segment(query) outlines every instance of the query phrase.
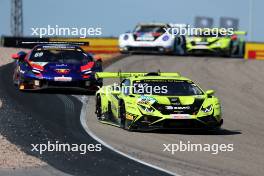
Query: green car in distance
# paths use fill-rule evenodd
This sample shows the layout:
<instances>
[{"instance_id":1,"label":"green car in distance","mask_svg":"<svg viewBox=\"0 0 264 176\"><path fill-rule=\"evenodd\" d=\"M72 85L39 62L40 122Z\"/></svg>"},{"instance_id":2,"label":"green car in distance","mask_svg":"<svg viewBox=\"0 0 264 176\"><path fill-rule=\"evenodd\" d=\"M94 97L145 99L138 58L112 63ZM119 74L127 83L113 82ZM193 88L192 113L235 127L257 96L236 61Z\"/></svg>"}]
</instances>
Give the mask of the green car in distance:
<instances>
[{"instance_id":1,"label":"green car in distance","mask_svg":"<svg viewBox=\"0 0 264 176\"><path fill-rule=\"evenodd\" d=\"M242 31L234 31L232 35L220 31L219 29L216 33L214 30L211 30L207 33L203 33L199 35L186 36L186 53L189 55L213 55L227 57L242 57L244 56L245 48L245 38L246 32Z\"/></svg>"},{"instance_id":2,"label":"green car in distance","mask_svg":"<svg viewBox=\"0 0 264 176\"><path fill-rule=\"evenodd\" d=\"M96 112L98 120L105 123L123 128L127 130L143 130L166 129L218 129L223 124L223 120L221 116L221 106L219 100L214 94L214 90L209 90L205 92L191 80L182 76L177 73L152 72L150 73L116 72L100 72L96 73L96 78L118 78L123 79L120 83L101 87L96 94Z\"/></svg>"}]
</instances>

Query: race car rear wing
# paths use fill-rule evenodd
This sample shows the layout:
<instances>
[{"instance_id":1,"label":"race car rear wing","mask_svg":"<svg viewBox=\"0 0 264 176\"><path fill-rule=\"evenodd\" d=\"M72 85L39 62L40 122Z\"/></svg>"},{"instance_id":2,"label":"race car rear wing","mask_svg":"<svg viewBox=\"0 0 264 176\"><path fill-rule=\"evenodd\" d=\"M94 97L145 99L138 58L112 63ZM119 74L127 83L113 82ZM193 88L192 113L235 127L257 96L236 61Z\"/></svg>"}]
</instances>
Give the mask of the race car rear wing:
<instances>
[{"instance_id":1,"label":"race car rear wing","mask_svg":"<svg viewBox=\"0 0 264 176\"><path fill-rule=\"evenodd\" d=\"M99 78L127 78L132 77L149 76L155 76L172 77L179 77L180 75L179 73L173 72L150 72L152 73L146 72L97 72L96 75L97 80Z\"/></svg>"},{"instance_id":2,"label":"race car rear wing","mask_svg":"<svg viewBox=\"0 0 264 176\"><path fill-rule=\"evenodd\" d=\"M247 35L247 32L245 31L234 31L234 34L237 35Z\"/></svg>"}]
</instances>

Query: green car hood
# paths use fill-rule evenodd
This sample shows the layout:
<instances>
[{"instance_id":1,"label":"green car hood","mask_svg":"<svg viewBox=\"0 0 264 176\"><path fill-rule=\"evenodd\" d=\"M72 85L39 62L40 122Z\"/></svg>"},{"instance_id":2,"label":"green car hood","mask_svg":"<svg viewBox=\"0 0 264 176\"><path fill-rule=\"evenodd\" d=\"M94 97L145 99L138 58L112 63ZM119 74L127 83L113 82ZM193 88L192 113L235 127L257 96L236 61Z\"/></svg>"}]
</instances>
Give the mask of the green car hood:
<instances>
[{"instance_id":1,"label":"green car hood","mask_svg":"<svg viewBox=\"0 0 264 176\"><path fill-rule=\"evenodd\" d=\"M214 37L193 37L192 39L188 38L187 37L187 42L207 42L212 43L217 41L221 39L220 38Z\"/></svg>"}]
</instances>

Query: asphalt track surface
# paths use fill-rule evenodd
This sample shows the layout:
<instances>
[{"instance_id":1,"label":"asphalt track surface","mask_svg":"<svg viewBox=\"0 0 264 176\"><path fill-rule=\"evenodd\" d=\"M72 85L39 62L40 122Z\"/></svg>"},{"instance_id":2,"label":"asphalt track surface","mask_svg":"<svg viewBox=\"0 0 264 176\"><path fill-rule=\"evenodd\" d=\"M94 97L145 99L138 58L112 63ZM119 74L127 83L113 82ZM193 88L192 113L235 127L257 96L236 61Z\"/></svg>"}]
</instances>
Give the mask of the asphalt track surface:
<instances>
[{"instance_id":1,"label":"asphalt track surface","mask_svg":"<svg viewBox=\"0 0 264 176\"><path fill-rule=\"evenodd\" d=\"M120 69L128 71L155 71L159 69L163 71L177 71L195 81L204 89L214 89L222 101L224 114L224 123L223 130L209 133L193 131L164 131L146 133L134 132L128 132L115 127L99 123L96 119L94 113L94 97L88 95L87 124L92 133L111 146L134 157L181 175L211 175L228 175L255 176L264 175L264 154L263 107L264 95L263 91L264 79L264 74L263 70L264 62L260 61L247 61L235 59L193 57L159 56L147 55L134 55L123 59L108 67L106 71L116 71ZM32 135L24 136L19 139L13 137L12 131L7 131L4 135L13 143L21 147L26 153L36 156L49 164L43 175L64 175L64 173L72 175L167 175L164 173L125 158L106 148L101 152L89 152L86 156L73 152L51 152L39 155L30 151L30 143L45 143L49 140L54 141L58 140L64 143L94 143L98 143L87 134L80 124L80 113L82 106L81 102L71 96L72 92L59 92L22 93L15 89L11 82L12 65L9 64L0 68L0 89L4 92L11 104L15 108L32 117L34 122L28 126L40 124L42 130L34 130ZM167 152L163 152L163 144L176 144L180 141L202 144L234 144L234 152L221 152L216 155L206 152L177 152L173 155ZM39 176L39 170L32 173ZM18 123L17 129L21 128ZM111 81L107 79L106 84Z\"/></svg>"},{"instance_id":2,"label":"asphalt track surface","mask_svg":"<svg viewBox=\"0 0 264 176\"><path fill-rule=\"evenodd\" d=\"M190 131L163 131L146 133L134 132L128 132L116 127L99 123L94 114L94 106L89 106L87 114L87 124L91 131L99 138L115 148L132 156L164 168L180 175L193 176L201 175L206 176L219 175L238 176L257 176L264 175L264 132L263 128L264 124L263 118L264 110L263 106L264 98L264 94L263 90L264 84L264 61L247 61L240 59L193 57L160 56L146 55L134 55L121 60L107 68L106 71L119 71L120 69L124 71L156 71L158 70L172 72L176 71L198 83L205 90L210 89L214 89L222 101L222 105L224 121L223 129L216 132ZM175 152L174 155L169 152L163 152L163 144L179 144L180 142L187 143L188 141L193 144L233 144L234 150L231 152L220 152L217 154L210 154L214 152ZM94 98L90 97L88 101L90 105L95 103ZM113 80L103 80L107 84L113 82Z\"/></svg>"},{"instance_id":3,"label":"asphalt track surface","mask_svg":"<svg viewBox=\"0 0 264 176\"><path fill-rule=\"evenodd\" d=\"M53 145L57 140L61 143L78 144L98 144L98 142L91 138L85 131L81 125L80 120L80 115L82 104L79 100L71 95L77 92L60 92L56 91L28 92L19 92L12 83L13 63L0 67L0 88L8 99L9 105L19 111L22 115L26 114L31 117L32 120L24 122L29 124L16 123L21 121L19 120L13 122L12 129L5 130L3 135L10 141L21 148L26 153L37 157L46 162L48 165L41 168L32 168L13 170L4 170L0 171L0 175L17 175L21 176L32 175L40 175L44 176L51 175L74 175L103 176L107 175L111 176L124 175L158 175L170 175L163 172L144 165L124 157L102 146L102 151L98 152L88 152L84 155L79 154L79 152L46 152L41 155L37 152L31 152L32 147L31 144L47 144L49 140ZM22 134L17 138L17 133ZM25 130L22 126L28 126ZM40 128L35 129L36 125Z\"/></svg>"}]
</instances>

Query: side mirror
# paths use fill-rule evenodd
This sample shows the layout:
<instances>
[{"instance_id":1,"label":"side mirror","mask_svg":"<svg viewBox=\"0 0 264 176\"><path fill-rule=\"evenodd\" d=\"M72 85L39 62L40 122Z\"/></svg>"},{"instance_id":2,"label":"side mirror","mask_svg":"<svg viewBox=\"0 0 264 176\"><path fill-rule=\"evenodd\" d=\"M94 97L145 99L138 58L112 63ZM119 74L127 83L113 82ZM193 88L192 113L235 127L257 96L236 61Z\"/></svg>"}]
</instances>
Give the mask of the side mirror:
<instances>
[{"instance_id":1,"label":"side mirror","mask_svg":"<svg viewBox=\"0 0 264 176\"><path fill-rule=\"evenodd\" d=\"M216 92L213 90L207 90L205 93L210 96L211 96Z\"/></svg>"},{"instance_id":2,"label":"side mirror","mask_svg":"<svg viewBox=\"0 0 264 176\"><path fill-rule=\"evenodd\" d=\"M23 60L27 54L26 52L22 51L19 52L15 54L12 54L11 57L16 60Z\"/></svg>"},{"instance_id":3,"label":"side mirror","mask_svg":"<svg viewBox=\"0 0 264 176\"><path fill-rule=\"evenodd\" d=\"M94 55L94 58L96 62L102 62L102 58L98 55Z\"/></svg>"},{"instance_id":4,"label":"side mirror","mask_svg":"<svg viewBox=\"0 0 264 176\"><path fill-rule=\"evenodd\" d=\"M100 56L96 55L95 54L94 58L96 66L96 67L100 69L101 72L102 70L102 60Z\"/></svg>"},{"instance_id":5,"label":"side mirror","mask_svg":"<svg viewBox=\"0 0 264 176\"><path fill-rule=\"evenodd\" d=\"M119 90L113 90L111 93L114 95L118 95L122 92Z\"/></svg>"},{"instance_id":6,"label":"side mirror","mask_svg":"<svg viewBox=\"0 0 264 176\"><path fill-rule=\"evenodd\" d=\"M19 59L19 55L16 53L17 54L13 54L12 53L11 58L17 60Z\"/></svg>"}]
</instances>

